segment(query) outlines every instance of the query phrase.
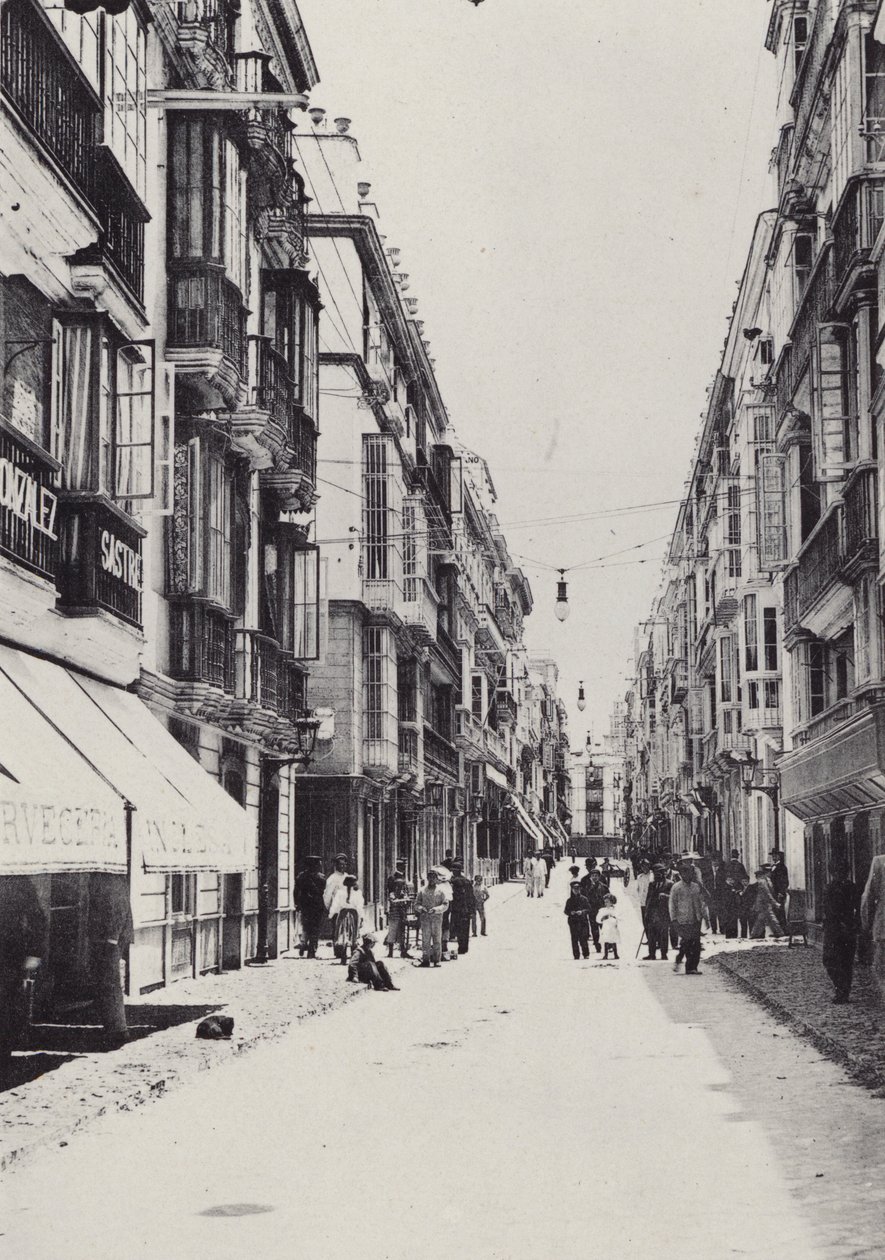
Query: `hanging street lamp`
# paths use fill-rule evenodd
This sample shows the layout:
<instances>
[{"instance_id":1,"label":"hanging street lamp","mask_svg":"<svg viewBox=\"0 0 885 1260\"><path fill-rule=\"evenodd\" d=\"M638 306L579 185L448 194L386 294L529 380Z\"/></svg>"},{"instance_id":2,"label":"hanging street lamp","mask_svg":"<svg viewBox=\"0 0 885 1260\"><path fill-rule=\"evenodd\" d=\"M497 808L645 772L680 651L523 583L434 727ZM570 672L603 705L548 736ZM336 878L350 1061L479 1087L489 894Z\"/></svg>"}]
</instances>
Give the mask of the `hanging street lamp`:
<instances>
[{"instance_id":1,"label":"hanging street lamp","mask_svg":"<svg viewBox=\"0 0 885 1260\"><path fill-rule=\"evenodd\" d=\"M577 703L577 709L582 713L586 708L586 701L583 681L579 681L579 685Z\"/></svg>"},{"instance_id":2,"label":"hanging street lamp","mask_svg":"<svg viewBox=\"0 0 885 1260\"><path fill-rule=\"evenodd\" d=\"M554 609L555 615L560 622L564 622L569 615L570 609L568 601L567 584L565 580L565 569L559 569L560 579L557 583L557 594Z\"/></svg>"}]
</instances>

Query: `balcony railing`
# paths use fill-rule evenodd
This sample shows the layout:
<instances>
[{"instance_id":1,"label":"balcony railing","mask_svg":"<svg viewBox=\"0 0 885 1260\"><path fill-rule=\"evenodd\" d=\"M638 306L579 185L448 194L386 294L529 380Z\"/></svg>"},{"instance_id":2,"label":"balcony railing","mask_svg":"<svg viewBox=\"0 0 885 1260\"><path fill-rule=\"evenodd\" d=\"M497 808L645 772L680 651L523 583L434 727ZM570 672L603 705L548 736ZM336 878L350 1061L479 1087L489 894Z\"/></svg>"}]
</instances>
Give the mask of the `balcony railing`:
<instances>
[{"instance_id":1,"label":"balcony railing","mask_svg":"<svg viewBox=\"0 0 885 1260\"><path fill-rule=\"evenodd\" d=\"M107 147L100 145L96 151L99 175L94 200L100 223L100 232L98 242L81 251L76 260L91 261L96 259L110 262L139 302L144 301L145 225L150 216L140 199L133 190L115 158Z\"/></svg>"},{"instance_id":2,"label":"balcony railing","mask_svg":"<svg viewBox=\"0 0 885 1260\"><path fill-rule=\"evenodd\" d=\"M275 348L269 336L248 335L248 348L249 379L252 384L254 406L269 413L277 425L287 433L290 429L295 398L294 385L289 375L286 359Z\"/></svg>"},{"instance_id":3,"label":"balcony railing","mask_svg":"<svg viewBox=\"0 0 885 1260\"><path fill-rule=\"evenodd\" d=\"M851 697L837 703L793 733L793 742L795 747L802 747L814 742L826 735L862 710L864 703L863 699Z\"/></svg>"},{"instance_id":4,"label":"balcony railing","mask_svg":"<svg viewBox=\"0 0 885 1260\"><path fill-rule=\"evenodd\" d=\"M844 552L842 570L842 576L851 581L867 568L878 566L878 511L877 470L875 465L858 470L844 493Z\"/></svg>"},{"instance_id":5,"label":"balcony railing","mask_svg":"<svg viewBox=\"0 0 885 1260\"><path fill-rule=\"evenodd\" d=\"M689 689L689 672L687 660L683 658L676 658L673 663L671 682L671 699L677 702L685 698Z\"/></svg>"},{"instance_id":6,"label":"balcony railing","mask_svg":"<svg viewBox=\"0 0 885 1260\"><path fill-rule=\"evenodd\" d=\"M247 700L252 704L264 709L277 710L279 703L279 666L280 650L278 642L256 630L242 629L236 632L238 640L237 650L240 661L238 672L238 698Z\"/></svg>"},{"instance_id":7,"label":"balcony railing","mask_svg":"<svg viewBox=\"0 0 885 1260\"><path fill-rule=\"evenodd\" d=\"M232 617L197 600L171 604L170 613L170 675L176 679L206 683L232 695L234 688L234 675L233 660L234 634Z\"/></svg>"},{"instance_id":8,"label":"balcony railing","mask_svg":"<svg viewBox=\"0 0 885 1260\"><path fill-rule=\"evenodd\" d=\"M279 663L279 678L278 711L280 716L294 722L308 714L307 695L308 674L292 660L281 656Z\"/></svg>"},{"instance_id":9,"label":"balcony railing","mask_svg":"<svg viewBox=\"0 0 885 1260\"><path fill-rule=\"evenodd\" d=\"M59 605L63 608L80 611L102 609L136 626L141 626L143 580L142 539L146 532L104 499L91 495L66 492L59 503L61 551L58 573Z\"/></svg>"},{"instance_id":10,"label":"balcony railing","mask_svg":"<svg viewBox=\"0 0 885 1260\"><path fill-rule=\"evenodd\" d=\"M797 611L799 621L831 583L837 580L844 561L842 504L837 504L833 511L823 520L800 553L797 571L798 576Z\"/></svg>"},{"instance_id":11,"label":"balcony railing","mask_svg":"<svg viewBox=\"0 0 885 1260\"><path fill-rule=\"evenodd\" d=\"M316 429L312 421L299 413L297 408L290 427L289 439L294 451L294 467L305 473L312 483L316 483L316 466L317 436Z\"/></svg>"},{"instance_id":12,"label":"balcony railing","mask_svg":"<svg viewBox=\"0 0 885 1260\"><path fill-rule=\"evenodd\" d=\"M0 418L0 552L20 565L45 578L55 579L58 561L58 505L57 496L58 464Z\"/></svg>"},{"instance_id":13,"label":"balcony railing","mask_svg":"<svg viewBox=\"0 0 885 1260\"><path fill-rule=\"evenodd\" d=\"M0 25L0 86L22 120L85 198L92 202L96 187L96 135L101 113L101 104L82 72L56 32L41 5L34 0L8 0L3 4Z\"/></svg>"},{"instance_id":14,"label":"balcony railing","mask_svg":"<svg viewBox=\"0 0 885 1260\"><path fill-rule=\"evenodd\" d=\"M885 179L859 179L850 185L844 196L832 224L835 282L840 284L851 266L868 259L870 251L885 220Z\"/></svg>"},{"instance_id":15,"label":"balcony railing","mask_svg":"<svg viewBox=\"0 0 885 1260\"><path fill-rule=\"evenodd\" d=\"M416 730L400 728L398 739L398 755L399 769L401 773L417 773L419 766L418 743L418 734Z\"/></svg>"},{"instance_id":16,"label":"balcony railing","mask_svg":"<svg viewBox=\"0 0 885 1260\"><path fill-rule=\"evenodd\" d=\"M246 313L240 292L217 265L204 263L176 267L170 272L168 344L170 348L185 348L218 350L234 364L241 376L245 374L246 332Z\"/></svg>"},{"instance_id":17,"label":"balcony railing","mask_svg":"<svg viewBox=\"0 0 885 1260\"><path fill-rule=\"evenodd\" d=\"M498 722L512 724L516 722L518 714L518 706L515 698L508 689L499 687L496 692L496 703Z\"/></svg>"},{"instance_id":18,"label":"balcony railing","mask_svg":"<svg viewBox=\"0 0 885 1260\"><path fill-rule=\"evenodd\" d=\"M226 3L226 0L178 0L176 11L180 32L186 36L199 31L205 39L211 41L227 60L231 63L234 50L234 29L239 6Z\"/></svg>"},{"instance_id":19,"label":"balcony railing","mask_svg":"<svg viewBox=\"0 0 885 1260\"><path fill-rule=\"evenodd\" d=\"M436 636L437 622L437 599L429 583L423 578L411 576L404 579L404 598L402 614L404 623L416 630L428 641Z\"/></svg>"},{"instance_id":20,"label":"balcony railing","mask_svg":"<svg viewBox=\"0 0 885 1260\"><path fill-rule=\"evenodd\" d=\"M457 780L459 775L459 756L456 747L425 723L424 728L424 752L425 768L431 772L443 774Z\"/></svg>"}]
</instances>

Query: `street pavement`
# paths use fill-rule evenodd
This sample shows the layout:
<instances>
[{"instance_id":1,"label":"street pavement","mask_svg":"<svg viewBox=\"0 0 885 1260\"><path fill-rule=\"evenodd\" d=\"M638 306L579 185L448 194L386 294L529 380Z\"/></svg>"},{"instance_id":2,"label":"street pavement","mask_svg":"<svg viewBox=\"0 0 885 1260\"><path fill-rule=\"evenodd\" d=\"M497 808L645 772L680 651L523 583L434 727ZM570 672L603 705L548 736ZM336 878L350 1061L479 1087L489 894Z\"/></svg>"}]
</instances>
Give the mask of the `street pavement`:
<instances>
[{"instance_id":1,"label":"street pavement","mask_svg":"<svg viewBox=\"0 0 885 1260\"><path fill-rule=\"evenodd\" d=\"M563 862L543 900L527 899L515 885L495 890L489 905L489 938L473 941L466 957L435 970L403 969L399 993L369 994L187 1085L140 1111L110 1115L0 1181L0 1256L14 1260L189 1260L302 1256L328 1260L350 1251L386 1259L449 1260L454 1252L475 1260L538 1260L598 1253L614 1260L669 1254L687 1260L774 1256L781 1260L840 1260L883 1257L885 1106L708 968L697 978L674 974L669 964L633 961L640 928L631 895L618 891L623 938L620 964L572 960L563 908L566 889Z\"/></svg>"}]
</instances>

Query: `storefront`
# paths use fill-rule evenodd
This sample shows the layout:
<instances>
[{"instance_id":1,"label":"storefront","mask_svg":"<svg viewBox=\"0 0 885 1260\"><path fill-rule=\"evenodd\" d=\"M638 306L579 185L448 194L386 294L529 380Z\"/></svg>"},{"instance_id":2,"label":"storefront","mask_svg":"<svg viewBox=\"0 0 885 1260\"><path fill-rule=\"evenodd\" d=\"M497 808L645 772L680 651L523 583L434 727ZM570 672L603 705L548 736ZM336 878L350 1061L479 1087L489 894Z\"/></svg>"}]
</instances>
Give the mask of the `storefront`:
<instances>
[{"instance_id":1,"label":"storefront","mask_svg":"<svg viewBox=\"0 0 885 1260\"><path fill-rule=\"evenodd\" d=\"M32 876L49 922L48 963L40 980L44 1008L75 1001L88 990L89 876L124 875L128 878L136 933L129 961L129 992L137 992L220 966L221 903L213 914L200 915L200 897L219 887L222 874L240 872L255 865L255 839L245 811L204 771L134 694L98 681L59 664L0 645L0 696L5 721L0 735L0 871Z\"/></svg>"}]
</instances>

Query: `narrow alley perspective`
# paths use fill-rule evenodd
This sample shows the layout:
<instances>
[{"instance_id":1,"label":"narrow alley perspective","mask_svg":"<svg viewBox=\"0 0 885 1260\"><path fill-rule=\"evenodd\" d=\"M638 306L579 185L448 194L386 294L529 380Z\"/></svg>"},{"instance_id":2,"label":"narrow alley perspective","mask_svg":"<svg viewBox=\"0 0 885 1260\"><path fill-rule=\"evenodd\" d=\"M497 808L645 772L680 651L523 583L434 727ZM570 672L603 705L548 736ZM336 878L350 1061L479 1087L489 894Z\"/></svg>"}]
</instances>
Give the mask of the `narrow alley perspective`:
<instances>
[{"instance_id":1,"label":"narrow alley perspective","mask_svg":"<svg viewBox=\"0 0 885 1260\"><path fill-rule=\"evenodd\" d=\"M436 971L392 963L399 992L367 993L331 1014L303 1021L286 1037L206 1074L140 1111L109 1116L11 1173L4 1185L0 1255L11 1260L111 1260L118 1255L181 1258L304 1255L329 1260L372 1239L374 1255L449 1257L456 1238L463 1256L541 1258L580 1255L597 1246L613 1259L674 1251L687 1260L725 1260L729 1257L829 1260L881 1256L883 1192L876 1170L885 1155L880 1101L730 985L705 953L701 976L674 974L670 961L644 962L633 957L642 931L632 889L616 891L621 936L620 961L572 960L563 908L569 879L565 859L557 865L544 898L528 898L521 883L502 884L488 903L489 936L473 940L468 954ZM330 957L313 965L339 970Z\"/></svg>"}]
</instances>

